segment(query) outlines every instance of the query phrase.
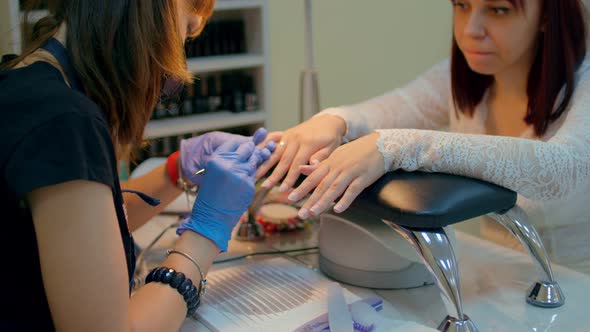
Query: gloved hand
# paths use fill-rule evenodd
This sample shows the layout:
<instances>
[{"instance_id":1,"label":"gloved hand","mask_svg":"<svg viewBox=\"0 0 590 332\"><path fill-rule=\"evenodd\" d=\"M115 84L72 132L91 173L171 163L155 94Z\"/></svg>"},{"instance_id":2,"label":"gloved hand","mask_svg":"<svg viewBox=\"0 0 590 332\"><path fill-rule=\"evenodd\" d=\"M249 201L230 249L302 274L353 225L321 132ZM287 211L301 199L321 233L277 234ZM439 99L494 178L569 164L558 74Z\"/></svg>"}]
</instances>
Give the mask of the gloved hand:
<instances>
[{"instance_id":1,"label":"gloved hand","mask_svg":"<svg viewBox=\"0 0 590 332\"><path fill-rule=\"evenodd\" d=\"M230 141L234 141L240 144L252 141L257 145L263 142L268 134L266 128L259 128L252 137L237 135L218 131L214 132L210 132L193 138L181 140L180 159L182 174L184 178L201 187L203 178L202 175L195 175L196 172L204 168L207 160L218 147L223 144ZM257 166L269 158L272 151L273 151L276 145L273 141L272 144L268 144L263 148L256 147L256 152L262 159Z\"/></svg>"},{"instance_id":2,"label":"gloved hand","mask_svg":"<svg viewBox=\"0 0 590 332\"><path fill-rule=\"evenodd\" d=\"M255 191L255 182L254 177L257 165L261 163L259 154L255 152L255 144L251 141L240 144L237 140L232 140L221 145L211 154L205 166L206 170L204 174L201 187L192 210L191 216L178 227L177 234L181 234L186 230L190 230L205 236L216 244L221 251L226 251L234 227L253 200Z\"/></svg>"}]
</instances>

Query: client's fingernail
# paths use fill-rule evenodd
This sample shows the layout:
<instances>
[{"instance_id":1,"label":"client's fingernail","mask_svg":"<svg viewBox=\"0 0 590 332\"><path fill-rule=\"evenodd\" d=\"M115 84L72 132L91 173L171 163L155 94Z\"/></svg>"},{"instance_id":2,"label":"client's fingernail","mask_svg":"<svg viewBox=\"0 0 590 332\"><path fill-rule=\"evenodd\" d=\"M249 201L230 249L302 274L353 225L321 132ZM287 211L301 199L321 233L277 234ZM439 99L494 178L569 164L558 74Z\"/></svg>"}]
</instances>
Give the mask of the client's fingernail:
<instances>
[{"instance_id":1,"label":"client's fingernail","mask_svg":"<svg viewBox=\"0 0 590 332\"><path fill-rule=\"evenodd\" d=\"M311 213L316 216L320 214L321 210L320 210L319 206L313 206L310 210Z\"/></svg>"},{"instance_id":2,"label":"client's fingernail","mask_svg":"<svg viewBox=\"0 0 590 332\"><path fill-rule=\"evenodd\" d=\"M295 192L293 192L288 196L288 200L293 201L295 201L299 200L299 195Z\"/></svg>"},{"instance_id":3,"label":"client's fingernail","mask_svg":"<svg viewBox=\"0 0 590 332\"><path fill-rule=\"evenodd\" d=\"M281 193L282 193L288 190L288 186L284 183L282 183L281 186L280 186L278 191Z\"/></svg>"},{"instance_id":4,"label":"client's fingernail","mask_svg":"<svg viewBox=\"0 0 590 332\"><path fill-rule=\"evenodd\" d=\"M338 204L333 208L334 212L339 213L341 213L343 210L343 206L339 204Z\"/></svg>"},{"instance_id":5,"label":"client's fingernail","mask_svg":"<svg viewBox=\"0 0 590 332\"><path fill-rule=\"evenodd\" d=\"M271 181L267 179L267 180L264 181L261 186L262 187L266 189L270 188L271 186Z\"/></svg>"},{"instance_id":6,"label":"client's fingernail","mask_svg":"<svg viewBox=\"0 0 590 332\"><path fill-rule=\"evenodd\" d=\"M319 160L315 159L311 161L311 165L318 165L320 163Z\"/></svg>"},{"instance_id":7,"label":"client's fingernail","mask_svg":"<svg viewBox=\"0 0 590 332\"><path fill-rule=\"evenodd\" d=\"M303 208L299 210L298 215L300 219L307 219L309 216L308 210L304 208Z\"/></svg>"}]
</instances>

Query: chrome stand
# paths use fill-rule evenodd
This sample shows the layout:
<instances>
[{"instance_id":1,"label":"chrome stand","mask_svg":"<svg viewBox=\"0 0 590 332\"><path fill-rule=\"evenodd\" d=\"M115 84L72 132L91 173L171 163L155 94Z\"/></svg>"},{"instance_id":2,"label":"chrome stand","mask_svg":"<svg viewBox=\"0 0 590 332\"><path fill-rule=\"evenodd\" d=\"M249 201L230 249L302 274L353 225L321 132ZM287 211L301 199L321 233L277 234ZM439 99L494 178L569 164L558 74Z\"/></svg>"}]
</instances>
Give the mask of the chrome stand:
<instances>
[{"instance_id":1,"label":"chrome stand","mask_svg":"<svg viewBox=\"0 0 590 332\"><path fill-rule=\"evenodd\" d=\"M516 237L527 250L536 266L540 272L541 276L527 291L526 301L531 304L540 307L552 308L562 306L565 301L565 296L554 277L546 250L537 231L528 221L526 213L520 207L516 206L505 214L501 215L497 214L490 214L489 216L496 220L509 231L512 235Z\"/></svg>"},{"instance_id":2,"label":"chrome stand","mask_svg":"<svg viewBox=\"0 0 590 332\"><path fill-rule=\"evenodd\" d=\"M428 231L424 230L411 230L389 221L382 220L389 226L404 237L418 252L435 279L435 281L441 291L455 308L455 316L447 316L443 322L439 325L438 330L445 332L478 332L477 328L467 315L465 315L463 311L459 277L459 272L455 255L451 244L444 229L440 228L436 228Z\"/></svg>"}]
</instances>

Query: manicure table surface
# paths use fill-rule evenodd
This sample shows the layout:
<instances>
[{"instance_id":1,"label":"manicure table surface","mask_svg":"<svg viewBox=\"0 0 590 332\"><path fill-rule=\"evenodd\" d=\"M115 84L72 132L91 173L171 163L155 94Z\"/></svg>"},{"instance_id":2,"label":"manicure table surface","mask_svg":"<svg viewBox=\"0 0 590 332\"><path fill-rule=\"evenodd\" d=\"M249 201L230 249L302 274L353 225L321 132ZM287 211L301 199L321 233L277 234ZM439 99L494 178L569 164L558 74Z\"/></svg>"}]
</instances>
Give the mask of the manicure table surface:
<instances>
[{"instance_id":1,"label":"manicure table surface","mask_svg":"<svg viewBox=\"0 0 590 332\"><path fill-rule=\"evenodd\" d=\"M590 331L588 324L590 313L590 276L553 264L553 271L566 296L566 303L563 307L550 309L534 307L526 303L525 296L526 291L538 274L528 255L498 245L462 232L457 232L456 254L459 262L461 287L464 310L476 324L480 331L512 332L519 331L531 331L535 332L556 331L579 332ZM379 296L385 301L381 314L389 316L393 319L414 321L435 328L447 314L446 306L437 287L433 285L411 289L393 290L369 289L343 284L341 285L360 297ZM315 223L309 230L270 236L259 242L246 242L231 240L228 252L220 255L219 260L254 252L278 250L287 250L317 246L319 225ZM158 216L133 233L138 246L143 248L164 229L175 221L176 217ZM155 266L164 259L166 249L172 246L177 237L171 228L156 244L147 256L148 266ZM283 255L320 273L318 266L318 250ZM181 328L182 332L197 331L208 331L207 327L194 319L187 319ZM213 265L213 269L234 264L243 264L243 259L225 263ZM247 259L263 261L277 256L267 255L251 257Z\"/></svg>"}]
</instances>

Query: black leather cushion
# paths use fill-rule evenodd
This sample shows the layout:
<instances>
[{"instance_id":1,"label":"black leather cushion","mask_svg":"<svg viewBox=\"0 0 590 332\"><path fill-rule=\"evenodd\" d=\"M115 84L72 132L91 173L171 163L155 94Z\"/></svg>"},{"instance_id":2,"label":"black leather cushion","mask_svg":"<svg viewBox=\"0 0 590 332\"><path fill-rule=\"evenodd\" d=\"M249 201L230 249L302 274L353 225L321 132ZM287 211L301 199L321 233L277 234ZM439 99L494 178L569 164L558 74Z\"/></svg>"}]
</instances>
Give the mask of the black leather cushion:
<instances>
[{"instance_id":1,"label":"black leather cushion","mask_svg":"<svg viewBox=\"0 0 590 332\"><path fill-rule=\"evenodd\" d=\"M412 172L395 171L385 175L371 186L364 190L354 202L352 208L369 213L377 217L391 221L401 226L413 228L439 228L493 212L503 212L515 206L517 196L515 192L487 182L461 176L438 173Z\"/></svg>"}]
</instances>

